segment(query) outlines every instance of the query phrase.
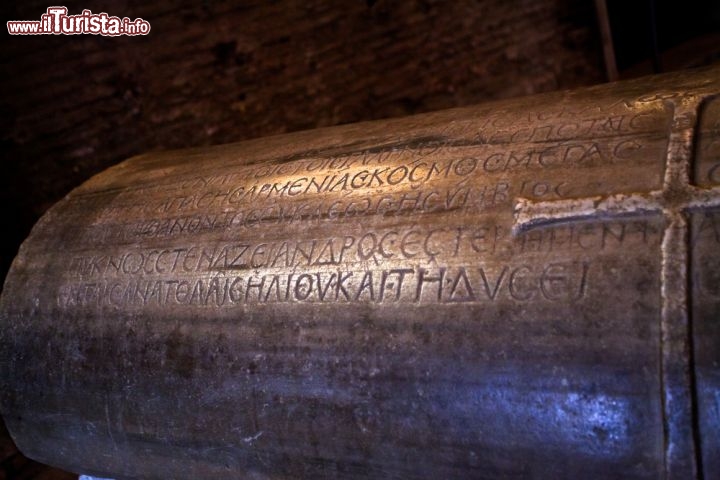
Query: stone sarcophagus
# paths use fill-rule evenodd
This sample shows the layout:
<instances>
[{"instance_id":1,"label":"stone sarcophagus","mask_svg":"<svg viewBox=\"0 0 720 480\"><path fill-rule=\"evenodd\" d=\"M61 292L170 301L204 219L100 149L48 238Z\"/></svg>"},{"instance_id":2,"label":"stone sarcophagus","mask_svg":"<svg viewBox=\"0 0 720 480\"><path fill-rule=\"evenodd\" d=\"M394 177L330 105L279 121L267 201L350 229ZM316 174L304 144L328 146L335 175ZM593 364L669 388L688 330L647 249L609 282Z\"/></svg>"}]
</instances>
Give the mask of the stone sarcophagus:
<instances>
[{"instance_id":1,"label":"stone sarcophagus","mask_svg":"<svg viewBox=\"0 0 720 480\"><path fill-rule=\"evenodd\" d=\"M30 457L71 470L117 478L236 479L359 478L718 478L720 474L720 94L720 69L681 73L405 118L303 132L220 147L139 155L93 178L58 203L38 222L17 256L4 287L0 312L0 410L19 448Z\"/></svg>"}]
</instances>

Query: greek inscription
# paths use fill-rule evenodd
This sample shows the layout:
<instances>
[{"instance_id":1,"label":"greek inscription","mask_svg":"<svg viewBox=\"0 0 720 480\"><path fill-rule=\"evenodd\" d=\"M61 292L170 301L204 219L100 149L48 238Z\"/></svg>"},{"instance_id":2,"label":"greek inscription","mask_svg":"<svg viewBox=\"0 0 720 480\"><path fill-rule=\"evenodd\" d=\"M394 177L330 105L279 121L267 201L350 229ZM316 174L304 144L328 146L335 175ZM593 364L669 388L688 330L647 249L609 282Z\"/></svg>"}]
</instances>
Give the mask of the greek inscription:
<instances>
[{"instance_id":1,"label":"greek inscription","mask_svg":"<svg viewBox=\"0 0 720 480\"><path fill-rule=\"evenodd\" d=\"M623 246L630 247L636 246L647 247L654 247L659 245L662 237L662 230L660 226L648 220L633 220L635 221L611 222L576 222L571 224L555 226L551 228L530 230L519 237L519 253L544 253L568 251L601 251Z\"/></svg>"},{"instance_id":2,"label":"greek inscription","mask_svg":"<svg viewBox=\"0 0 720 480\"><path fill-rule=\"evenodd\" d=\"M335 171L321 170L298 177L283 176L281 181L272 182L273 177L267 177L265 183L253 181L252 176L239 176L236 183L228 183L223 176L223 181L196 180L199 188L183 193L176 191L156 204L147 205L142 202L145 213L174 214L202 210L219 209L224 213L245 208L259 201L266 201L297 198L308 199L316 195L349 194L367 195L368 191L381 192L393 187L405 186L412 190L417 190L437 180L445 179L458 182L481 175L560 168L588 168L620 161L635 161L653 155L653 151L662 149L661 140L619 138L605 142L577 141L532 145L520 149L494 152L485 146L478 145L474 149L475 153L452 158L428 160L418 158L395 165L383 165L357 170ZM450 195L426 192L421 199L409 198L412 203L436 202ZM509 184L488 185L485 181L485 195L490 195L490 190L494 190L496 195ZM123 207L118 205L108 208L137 208L137 205L128 204ZM546 186L559 194L561 186ZM534 186L542 196L543 186ZM399 203L401 210L405 202L401 199Z\"/></svg>"},{"instance_id":3,"label":"greek inscription","mask_svg":"<svg viewBox=\"0 0 720 480\"><path fill-rule=\"evenodd\" d=\"M576 119L568 118L578 113L572 112L560 111L547 114L538 114L531 118L526 118L527 126L516 127L520 119L510 116L488 119L481 129L477 139L486 143L511 143L560 141L591 137L595 138L651 131L662 121L663 115L655 112L645 112L621 115L613 115L591 118ZM531 125L537 121L545 122L549 120L557 120L551 124Z\"/></svg>"},{"instance_id":4,"label":"greek inscription","mask_svg":"<svg viewBox=\"0 0 720 480\"><path fill-rule=\"evenodd\" d=\"M58 302L61 307L80 306L140 307L173 305L207 307L227 307L251 304L305 302L325 303L333 302L372 303L394 302L413 303L491 303L503 301L520 302L535 300L551 302L577 301L586 295L590 269L590 262L557 262L540 265L464 266L457 267L443 266L431 269L415 267L359 271L341 269L288 274L254 273L243 275L223 274L210 277L137 278L115 279L104 281L71 283L62 287L58 296Z\"/></svg>"},{"instance_id":5,"label":"greek inscription","mask_svg":"<svg viewBox=\"0 0 720 480\"><path fill-rule=\"evenodd\" d=\"M323 267L336 267L358 263L378 267L390 261L418 261L436 264L450 259L481 258L501 252L520 254L564 252L593 252L626 247L657 247L662 235L661 228L650 220L627 220L607 222L581 222L525 232L514 241L505 227L492 223L469 226L462 226L389 228L322 238L225 243L210 245L179 245L173 248L146 249L112 253L75 255L70 257L67 273L72 277L93 278L238 271L264 269L289 269ZM720 222L711 211L697 223L696 231L703 236L712 235L720 242Z\"/></svg>"}]
</instances>

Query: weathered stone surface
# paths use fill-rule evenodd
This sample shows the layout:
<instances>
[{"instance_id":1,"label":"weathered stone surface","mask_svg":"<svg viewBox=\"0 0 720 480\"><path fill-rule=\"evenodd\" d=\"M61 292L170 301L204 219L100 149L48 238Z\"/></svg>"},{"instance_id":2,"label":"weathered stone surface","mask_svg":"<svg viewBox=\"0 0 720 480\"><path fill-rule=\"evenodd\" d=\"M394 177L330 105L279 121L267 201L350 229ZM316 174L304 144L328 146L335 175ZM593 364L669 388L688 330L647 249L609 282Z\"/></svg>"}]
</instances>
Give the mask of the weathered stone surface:
<instances>
[{"instance_id":1,"label":"weathered stone surface","mask_svg":"<svg viewBox=\"0 0 720 480\"><path fill-rule=\"evenodd\" d=\"M718 69L520 99L399 119L308 131L223 146L140 155L94 177L52 208L38 223L16 259L2 294L0 339L1 407L8 426L26 455L69 469L119 478L407 478L659 478L693 478L702 467L710 479L717 470L718 313L719 309L717 268L720 224Z\"/></svg>"},{"instance_id":2,"label":"weathered stone surface","mask_svg":"<svg viewBox=\"0 0 720 480\"><path fill-rule=\"evenodd\" d=\"M3 220L3 234L0 238L0 278L4 278L19 246L39 217L53 204L88 177L132 155L159 149L225 143L269 134L374 118L382 118L475 103L485 100L595 83L603 79L595 35L592 5L562 0L542 0L509 6L504 0L437 2L381 2L357 0L349 2L244 2L240 9L236 2L165 0L161 3L73 0L62 3L74 14L86 9L149 19L154 27L149 38L104 39L88 36L4 37L0 44L0 126L0 216ZM51 4L35 0L0 2L2 20L36 19ZM11 443L0 428L0 446ZM0 456L0 478L5 459Z\"/></svg>"}]
</instances>

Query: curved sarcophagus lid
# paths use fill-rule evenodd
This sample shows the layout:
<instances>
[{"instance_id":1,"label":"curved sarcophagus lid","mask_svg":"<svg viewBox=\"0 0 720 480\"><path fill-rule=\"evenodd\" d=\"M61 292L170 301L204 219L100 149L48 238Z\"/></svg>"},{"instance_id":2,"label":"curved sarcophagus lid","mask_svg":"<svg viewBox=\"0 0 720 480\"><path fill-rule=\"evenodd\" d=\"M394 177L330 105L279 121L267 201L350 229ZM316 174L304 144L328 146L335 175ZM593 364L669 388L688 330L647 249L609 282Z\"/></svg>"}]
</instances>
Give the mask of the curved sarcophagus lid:
<instances>
[{"instance_id":1,"label":"curved sarcophagus lid","mask_svg":"<svg viewBox=\"0 0 720 480\"><path fill-rule=\"evenodd\" d=\"M405 118L310 131L225 146L137 156L93 178L58 203L39 221L17 256L3 289L0 319L1 411L19 448L32 458L71 470L119 478L659 478L717 478L720 474L720 276L720 70L682 73Z\"/></svg>"}]
</instances>

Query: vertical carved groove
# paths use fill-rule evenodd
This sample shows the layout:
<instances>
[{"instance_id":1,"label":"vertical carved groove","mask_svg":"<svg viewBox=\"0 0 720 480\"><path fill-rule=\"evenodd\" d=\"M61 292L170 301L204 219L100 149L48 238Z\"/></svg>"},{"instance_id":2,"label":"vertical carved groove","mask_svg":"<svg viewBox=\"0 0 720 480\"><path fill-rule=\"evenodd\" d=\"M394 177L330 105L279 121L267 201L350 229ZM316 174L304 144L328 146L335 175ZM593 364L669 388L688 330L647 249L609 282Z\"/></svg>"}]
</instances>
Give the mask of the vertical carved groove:
<instances>
[{"instance_id":1,"label":"vertical carved groove","mask_svg":"<svg viewBox=\"0 0 720 480\"><path fill-rule=\"evenodd\" d=\"M690 210L717 206L720 202L720 187L702 188L692 185L690 177L698 112L702 103L709 98L706 94L669 98L673 112L666 157L662 190L643 193L622 194L544 202L537 202L521 198L515 203L515 233L560 222L610 218L619 216L656 214L661 212L667 223L663 236L661 250L661 315L660 368L663 414L665 479L702 479L692 372L691 316L689 310L689 235L687 215Z\"/></svg>"}]
</instances>

